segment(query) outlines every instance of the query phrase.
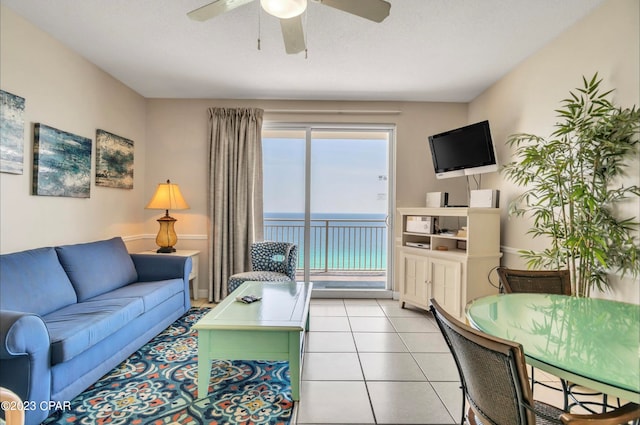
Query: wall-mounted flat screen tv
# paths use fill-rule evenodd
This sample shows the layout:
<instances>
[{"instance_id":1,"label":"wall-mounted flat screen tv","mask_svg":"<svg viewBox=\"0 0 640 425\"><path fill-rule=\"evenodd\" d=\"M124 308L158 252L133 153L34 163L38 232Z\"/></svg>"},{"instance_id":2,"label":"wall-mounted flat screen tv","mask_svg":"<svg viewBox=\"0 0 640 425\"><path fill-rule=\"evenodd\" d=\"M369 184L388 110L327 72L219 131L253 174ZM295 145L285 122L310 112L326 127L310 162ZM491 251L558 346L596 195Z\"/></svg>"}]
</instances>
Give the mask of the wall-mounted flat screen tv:
<instances>
[{"instance_id":1,"label":"wall-mounted flat screen tv","mask_svg":"<svg viewBox=\"0 0 640 425\"><path fill-rule=\"evenodd\" d=\"M440 179L499 171L488 120L477 123L430 136L428 137L436 177Z\"/></svg>"}]
</instances>

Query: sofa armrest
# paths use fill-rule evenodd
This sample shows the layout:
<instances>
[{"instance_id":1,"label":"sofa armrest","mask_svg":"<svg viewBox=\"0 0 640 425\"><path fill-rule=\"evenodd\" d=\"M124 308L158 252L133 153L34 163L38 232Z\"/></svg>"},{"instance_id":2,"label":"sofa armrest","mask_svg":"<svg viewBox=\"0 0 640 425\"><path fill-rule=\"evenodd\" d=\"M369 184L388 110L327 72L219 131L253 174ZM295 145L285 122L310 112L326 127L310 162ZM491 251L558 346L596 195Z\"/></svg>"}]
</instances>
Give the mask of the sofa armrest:
<instances>
[{"instance_id":1,"label":"sofa armrest","mask_svg":"<svg viewBox=\"0 0 640 425\"><path fill-rule=\"evenodd\" d=\"M192 269L192 261L191 257L187 257L174 255L136 254L130 254L137 272L139 282L173 279L182 279L184 286L184 312L188 311L190 307L189 277Z\"/></svg>"},{"instance_id":2,"label":"sofa armrest","mask_svg":"<svg viewBox=\"0 0 640 425\"><path fill-rule=\"evenodd\" d=\"M0 386L11 390L15 393L24 401L32 402L36 409L26 412L26 423L39 423L47 417L49 410L44 402L50 401L51 391L50 338L45 324L40 317L35 314L8 310L0 310L0 362L2 366L0 370Z\"/></svg>"},{"instance_id":3,"label":"sofa armrest","mask_svg":"<svg viewBox=\"0 0 640 425\"><path fill-rule=\"evenodd\" d=\"M17 356L28 355L38 355L42 354L46 355L48 360L48 352L50 345L49 335L46 326L40 317L35 314L8 310L0 310L0 336L2 343L0 346L0 360L11 359Z\"/></svg>"},{"instance_id":4,"label":"sofa armrest","mask_svg":"<svg viewBox=\"0 0 640 425\"><path fill-rule=\"evenodd\" d=\"M186 257L170 255L138 254L130 254L135 266L138 276L138 281L153 281L179 278L185 280L188 289L189 276L191 272L192 265L192 261L190 257Z\"/></svg>"}]
</instances>

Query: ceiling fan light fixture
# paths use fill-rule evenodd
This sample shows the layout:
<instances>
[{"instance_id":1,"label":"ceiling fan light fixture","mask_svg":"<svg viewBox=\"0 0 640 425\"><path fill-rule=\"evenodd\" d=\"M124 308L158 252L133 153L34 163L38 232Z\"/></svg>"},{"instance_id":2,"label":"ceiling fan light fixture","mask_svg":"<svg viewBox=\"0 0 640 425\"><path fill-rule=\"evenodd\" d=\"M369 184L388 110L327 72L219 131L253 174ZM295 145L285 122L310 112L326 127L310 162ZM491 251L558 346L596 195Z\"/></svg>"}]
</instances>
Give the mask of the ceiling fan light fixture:
<instances>
[{"instance_id":1,"label":"ceiling fan light fixture","mask_svg":"<svg viewBox=\"0 0 640 425\"><path fill-rule=\"evenodd\" d=\"M307 4L307 0L260 0L262 8L268 13L280 19L289 19L301 15L306 10Z\"/></svg>"}]
</instances>

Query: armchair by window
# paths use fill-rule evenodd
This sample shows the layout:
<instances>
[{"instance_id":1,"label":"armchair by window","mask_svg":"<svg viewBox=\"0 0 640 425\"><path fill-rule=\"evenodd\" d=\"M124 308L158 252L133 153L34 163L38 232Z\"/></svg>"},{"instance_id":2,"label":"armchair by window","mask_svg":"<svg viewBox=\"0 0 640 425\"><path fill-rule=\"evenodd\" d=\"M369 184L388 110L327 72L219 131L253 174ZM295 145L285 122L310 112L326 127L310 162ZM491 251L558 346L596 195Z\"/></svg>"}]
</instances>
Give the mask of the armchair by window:
<instances>
[{"instance_id":1,"label":"armchair by window","mask_svg":"<svg viewBox=\"0 0 640 425\"><path fill-rule=\"evenodd\" d=\"M247 281L294 281L297 264L297 245L285 242L279 242L265 241L252 244L250 252L252 267L252 271L245 272L232 275L228 281L228 292L231 293L243 283Z\"/></svg>"}]
</instances>

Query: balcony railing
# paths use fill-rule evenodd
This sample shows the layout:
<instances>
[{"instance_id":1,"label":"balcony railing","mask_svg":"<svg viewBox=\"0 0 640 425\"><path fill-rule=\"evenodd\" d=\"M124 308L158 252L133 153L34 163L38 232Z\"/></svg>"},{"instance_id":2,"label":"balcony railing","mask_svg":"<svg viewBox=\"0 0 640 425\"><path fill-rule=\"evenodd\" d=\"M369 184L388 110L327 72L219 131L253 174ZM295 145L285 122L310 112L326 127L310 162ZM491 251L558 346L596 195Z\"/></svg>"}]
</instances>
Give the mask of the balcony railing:
<instances>
[{"instance_id":1,"label":"balcony railing","mask_svg":"<svg viewBox=\"0 0 640 425\"><path fill-rule=\"evenodd\" d=\"M387 257L387 233L386 224L383 219L311 219L310 224L309 262L311 271L386 271ZM300 219L278 218L264 218L264 234L265 240L284 241L296 243L299 250L298 268L303 268L306 253L304 249L304 220Z\"/></svg>"}]
</instances>

